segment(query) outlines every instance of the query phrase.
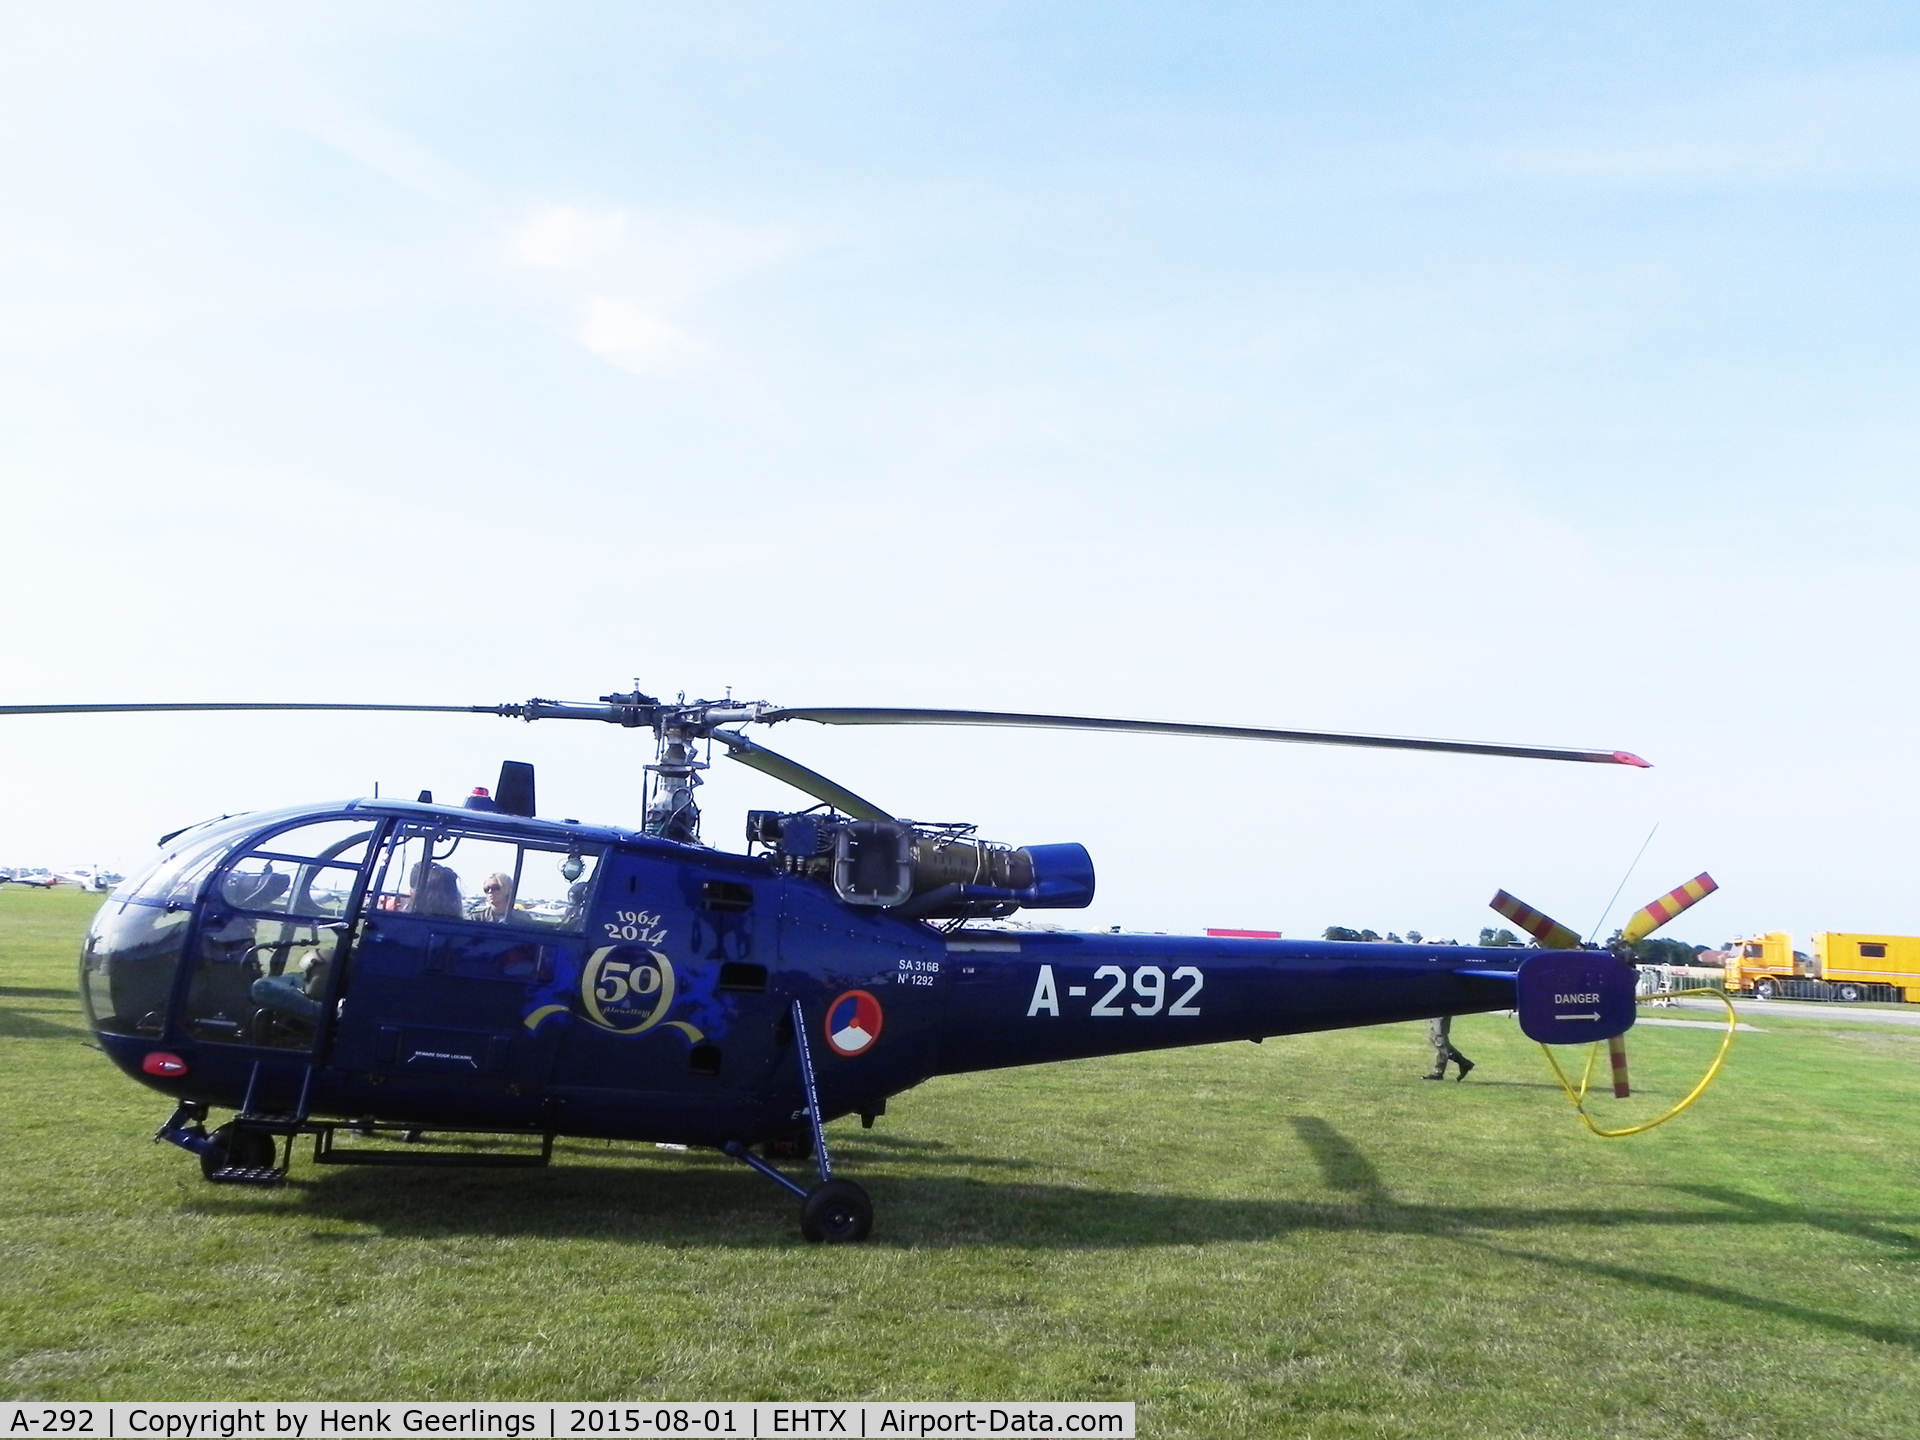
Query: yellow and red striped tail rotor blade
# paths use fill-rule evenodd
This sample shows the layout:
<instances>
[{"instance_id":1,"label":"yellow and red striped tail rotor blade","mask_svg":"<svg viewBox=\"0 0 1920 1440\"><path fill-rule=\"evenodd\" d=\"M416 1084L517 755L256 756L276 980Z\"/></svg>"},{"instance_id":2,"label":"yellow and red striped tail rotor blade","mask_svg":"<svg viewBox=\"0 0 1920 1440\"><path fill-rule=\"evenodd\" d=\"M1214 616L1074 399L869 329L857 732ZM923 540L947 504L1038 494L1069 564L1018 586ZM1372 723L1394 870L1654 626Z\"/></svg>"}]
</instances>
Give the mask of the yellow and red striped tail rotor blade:
<instances>
[{"instance_id":1,"label":"yellow and red striped tail rotor blade","mask_svg":"<svg viewBox=\"0 0 1920 1440\"><path fill-rule=\"evenodd\" d=\"M1716 890L1718 886L1709 874L1703 873L1634 913L1622 930L1622 939L1629 944L1645 939L1657 929Z\"/></svg>"},{"instance_id":2,"label":"yellow and red striped tail rotor blade","mask_svg":"<svg viewBox=\"0 0 1920 1440\"><path fill-rule=\"evenodd\" d=\"M1618 1034L1608 1040L1610 1063L1615 1097L1621 1099L1629 1098L1631 1094L1624 1037Z\"/></svg>"},{"instance_id":3,"label":"yellow and red striped tail rotor blade","mask_svg":"<svg viewBox=\"0 0 1920 1440\"><path fill-rule=\"evenodd\" d=\"M1542 913L1535 910L1503 890L1499 890L1490 903L1492 908L1537 939L1543 948L1561 950L1578 948L1581 943L1580 936Z\"/></svg>"}]
</instances>

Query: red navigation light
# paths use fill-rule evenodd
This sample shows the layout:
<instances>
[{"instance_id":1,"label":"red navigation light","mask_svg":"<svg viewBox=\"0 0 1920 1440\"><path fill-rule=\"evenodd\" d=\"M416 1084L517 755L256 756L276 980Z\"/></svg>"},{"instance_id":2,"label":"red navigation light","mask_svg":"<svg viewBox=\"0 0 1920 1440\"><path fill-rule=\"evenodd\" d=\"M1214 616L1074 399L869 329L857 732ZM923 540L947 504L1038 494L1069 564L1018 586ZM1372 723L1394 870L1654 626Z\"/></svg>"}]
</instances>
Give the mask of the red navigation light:
<instances>
[{"instance_id":1,"label":"red navigation light","mask_svg":"<svg viewBox=\"0 0 1920 1440\"><path fill-rule=\"evenodd\" d=\"M481 786L474 786L471 791L471 795L475 797L486 798L490 798L490 793L487 787Z\"/></svg>"},{"instance_id":2,"label":"red navigation light","mask_svg":"<svg viewBox=\"0 0 1920 1440\"><path fill-rule=\"evenodd\" d=\"M1618 763L1639 768L1652 768L1650 763L1630 752L1616 751L1613 755L1613 760Z\"/></svg>"},{"instance_id":3,"label":"red navigation light","mask_svg":"<svg viewBox=\"0 0 1920 1440\"><path fill-rule=\"evenodd\" d=\"M183 1058L170 1052L149 1052L142 1060L142 1070L149 1075L165 1078L176 1078L186 1075L189 1067Z\"/></svg>"}]
</instances>

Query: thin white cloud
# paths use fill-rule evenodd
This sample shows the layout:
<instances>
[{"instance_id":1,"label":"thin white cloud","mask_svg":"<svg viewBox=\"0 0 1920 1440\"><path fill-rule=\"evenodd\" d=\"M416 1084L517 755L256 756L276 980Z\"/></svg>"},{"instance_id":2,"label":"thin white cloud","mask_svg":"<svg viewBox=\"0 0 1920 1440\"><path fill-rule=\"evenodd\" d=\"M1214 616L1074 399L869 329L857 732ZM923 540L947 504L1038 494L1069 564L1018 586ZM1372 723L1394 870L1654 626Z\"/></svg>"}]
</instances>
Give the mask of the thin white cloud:
<instances>
[{"instance_id":1,"label":"thin white cloud","mask_svg":"<svg viewBox=\"0 0 1920 1440\"><path fill-rule=\"evenodd\" d=\"M788 253L795 244L789 236L700 220L670 222L620 209L538 204L511 230L506 249L515 268L538 281L564 317L562 328L583 347L619 368L647 377L668 377L685 371L717 354L717 342L691 328L684 313L713 292Z\"/></svg>"},{"instance_id":2,"label":"thin white cloud","mask_svg":"<svg viewBox=\"0 0 1920 1440\"><path fill-rule=\"evenodd\" d=\"M469 206L485 202L485 188L420 142L337 93L316 83L303 86L299 103L282 106L289 127L335 149L408 190L444 205Z\"/></svg>"},{"instance_id":3,"label":"thin white cloud","mask_svg":"<svg viewBox=\"0 0 1920 1440\"><path fill-rule=\"evenodd\" d=\"M713 354L714 345L659 315L649 313L621 299L605 295L593 295L583 305L576 332L578 339L590 350L618 367L643 376L668 377Z\"/></svg>"}]
</instances>

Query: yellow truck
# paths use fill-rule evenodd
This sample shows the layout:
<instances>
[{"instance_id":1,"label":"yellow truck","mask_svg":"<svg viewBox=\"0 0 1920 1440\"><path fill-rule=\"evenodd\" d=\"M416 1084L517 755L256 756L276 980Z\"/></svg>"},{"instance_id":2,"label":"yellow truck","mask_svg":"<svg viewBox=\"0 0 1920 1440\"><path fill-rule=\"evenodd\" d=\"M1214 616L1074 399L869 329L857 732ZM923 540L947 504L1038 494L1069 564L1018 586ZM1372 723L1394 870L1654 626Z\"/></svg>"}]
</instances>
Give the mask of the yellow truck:
<instances>
[{"instance_id":1,"label":"yellow truck","mask_svg":"<svg viewBox=\"0 0 1920 1440\"><path fill-rule=\"evenodd\" d=\"M1882 986L1897 989L1899 994L1885 997L1920 1004L1920 937L1859 934L1820 933L1813 938L1820 978L1834 989L1837 1000L1878 998L1866 993L1871 987Z\"/></svg>"},{"instance_id":2,"label":"yellow truck","mask_svg":"<svg viewBox=\"0 0 1920 1440\"><path fill-rule=\"evenodd\" d=\"M1783 931L1735 939L1728 947L1724 963L1724 988L1730 994L1753 994L1768 1000L1785 994L1789 981L1818 982L1818 974L1811 957L1794 950L1791 936Z\"/></svg>"},{"instance_id":3,"label":"yellow truck","mask_svg":"<svg viewBox=\"0 0 1920 1440\"><path fill-rule=\"evenodd\" d=\"M1774 932L1736 940L1728 949L1723 980L1728 993L1750 993L1759 998L1833 999L1843 1001L1884 1000L1920 1003L1920 937L1824 932L1814 935L1812 956L1795 950L1789 934Z\"/></svg>"}]
</instances>

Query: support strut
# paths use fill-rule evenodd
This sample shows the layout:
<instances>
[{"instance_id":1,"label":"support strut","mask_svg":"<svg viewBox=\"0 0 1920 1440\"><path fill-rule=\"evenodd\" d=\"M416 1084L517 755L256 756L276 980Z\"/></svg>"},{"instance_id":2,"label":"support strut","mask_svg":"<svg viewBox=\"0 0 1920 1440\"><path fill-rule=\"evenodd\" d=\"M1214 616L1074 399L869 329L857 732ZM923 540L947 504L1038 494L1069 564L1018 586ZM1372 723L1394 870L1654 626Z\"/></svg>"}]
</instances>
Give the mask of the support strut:
<instances>
[{"instance_id":1,"label":"support strut","mask_svg":"<svg viewBox=\"0 0 1920 1440\"><path fill-rule=\"evenodd\" d=\"M213 1143L203 1127L209 1108L203 1103L183 1100L165 1123L154 1133L154 1143L165 1141L197 1155L205 1156Z\"/></svg>"},{"instance_id":2,"label":"support strut","mask_svg":"<svg viewBox=\"0 0 1920 1440\"><path fill-rule=\"evenodd\" d=\"M784 1175L737 1140L722 1145L723 1153L742 1161L802 1200L801 1226L804 1237L811 1242L841 1243L865 1240L872 1229L872 1203L860 1185L833 1177L818 1085L811 1054L802 1002L796 998L791 1003L791 1019L808 1122L811 1130L820 1182L810 1190Z\"/></svg>"},{"instance_id":3,"label":"support strut","mask_svg":"<svg viewBox=\"0 0 1920 1440\"><path fill-rule=\"evenodd\" d=\"M796 1040L807 1114L814 1142L816 1162L820 1179L823 1183L833 1179L815 1074L801 1001L796 998L791 1003L792 1022Z\"/></svg>"}]
</instances>

